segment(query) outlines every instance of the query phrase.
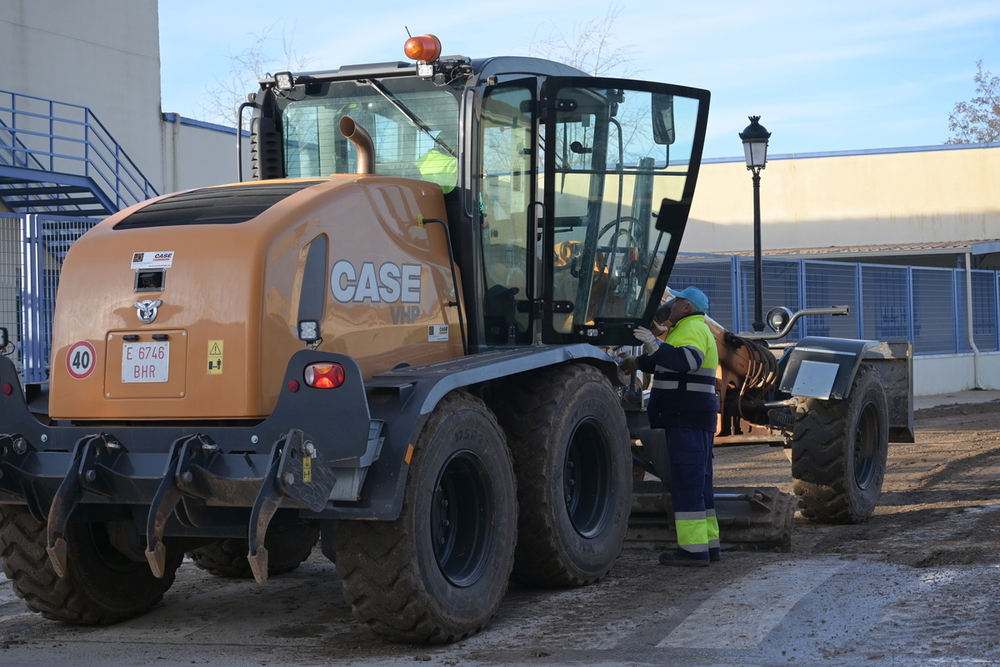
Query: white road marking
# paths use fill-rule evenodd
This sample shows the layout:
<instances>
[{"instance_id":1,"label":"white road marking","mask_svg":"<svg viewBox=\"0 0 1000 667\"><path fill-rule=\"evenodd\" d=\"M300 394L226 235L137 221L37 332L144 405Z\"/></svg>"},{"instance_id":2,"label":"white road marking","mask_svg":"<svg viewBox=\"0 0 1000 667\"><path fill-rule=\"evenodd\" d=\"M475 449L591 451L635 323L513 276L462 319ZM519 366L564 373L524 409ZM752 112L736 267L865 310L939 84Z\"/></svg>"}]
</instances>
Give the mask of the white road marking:
<instances>
[{"instance_id":1,"label":"white road marking","mask_svg":"<svg viewBox=\"0 0 1000 667\"><path fill-rule=\"evenodd\" d=\"M837 559L815 559L796 563L792 562L779 563L762 568L715 594L703 603L658 644L657 648L732 649L751 649L756 647L777 625L796 603L829 577L844 568L847 564Z\"/></svg>"},{"instance_id":2,"label":"white road marking","mask_svg":"<svg viewBox=\"0 0 1000 667\"><path fill-rule=\"evenodd\" d=\"M3 604L14 601L21 599L13 592L13 586L9 581L2 571L0 571L0 604Z\"/></svg>"}]
</instances>

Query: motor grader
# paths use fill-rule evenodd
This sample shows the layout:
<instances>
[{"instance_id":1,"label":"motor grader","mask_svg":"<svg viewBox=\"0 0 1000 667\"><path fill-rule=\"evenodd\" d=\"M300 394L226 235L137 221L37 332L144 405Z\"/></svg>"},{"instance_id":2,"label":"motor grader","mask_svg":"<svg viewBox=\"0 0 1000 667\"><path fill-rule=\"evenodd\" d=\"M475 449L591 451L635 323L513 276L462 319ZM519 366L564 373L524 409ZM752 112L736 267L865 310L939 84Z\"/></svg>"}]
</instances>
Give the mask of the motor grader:
<instances>
[{"instance_id":1,"label":"motor grader","mask_svg":"<svg viewBox=\"0 0 1000 667\"><path fill-rule=\"evenodd\" d=\"M333 71L276 74L240 110L251 109L252 181L175 193L142 202L99 223L70 249L63 266L54 320L51 377L46 411L28 406L11 360L0 357L0 552L16 592L47 618L82 624L110 624L143 612L167 592L185 553L215 575L266 578L296 568L318 543L334 562L355 615L376 632L398 642L449 642L479 630L495 612L510 580L541 586L581 586L603 578L621 550L631 510L632 476L627 381L605 349L633 343L632 330L654 318L683 234L696 183L708 116L708 91L653 82L590 77L568 66L539 59L442 57L439 40L426 35L407 42L409 61L346 66ZM720 378L748 418L773 409L764 383L748 384L738 370Z\"/></svg>"}]
</instances>

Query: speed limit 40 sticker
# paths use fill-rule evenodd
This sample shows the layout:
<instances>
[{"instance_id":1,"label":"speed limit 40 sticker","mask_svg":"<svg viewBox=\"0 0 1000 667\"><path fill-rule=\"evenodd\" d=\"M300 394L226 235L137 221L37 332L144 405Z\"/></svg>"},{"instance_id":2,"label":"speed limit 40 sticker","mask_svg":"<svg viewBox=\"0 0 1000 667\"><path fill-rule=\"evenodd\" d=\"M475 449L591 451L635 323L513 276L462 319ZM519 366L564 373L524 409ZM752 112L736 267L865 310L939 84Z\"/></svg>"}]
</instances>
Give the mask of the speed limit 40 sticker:
<instances>
[{"instance_id":1,"label":"speed limit 40 sticker","mask_svg":"<svg viewBox=\"0 0 1000 667\"><path fill-rule=\"evenodd\" d=\"M93 345L86 341L81 341L72 345L69 349L67 356L67 369L70 375L76 379L86 379L92 372L96 364L96 351Z\"/></svg>"}]
</instances>

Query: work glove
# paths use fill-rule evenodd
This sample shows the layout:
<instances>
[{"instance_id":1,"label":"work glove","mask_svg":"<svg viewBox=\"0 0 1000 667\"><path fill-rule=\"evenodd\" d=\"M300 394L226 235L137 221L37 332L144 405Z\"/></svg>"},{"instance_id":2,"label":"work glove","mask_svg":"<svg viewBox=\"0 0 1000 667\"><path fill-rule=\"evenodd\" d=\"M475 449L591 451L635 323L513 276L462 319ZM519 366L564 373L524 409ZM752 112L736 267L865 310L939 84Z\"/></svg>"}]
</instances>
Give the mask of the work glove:
<instances>
[{"instance_id":1,"label":"work glove","mask_svg":"<svg viewBox=\"0 0 1000 667\"><path fill-rule=\"evenodd\" d=\"M637 357L633 355L631 355L621 359L619 365L619 369L621 373L628 375L634 374L638 370Z\"/></svg>"},{"instance_id":2,"label":"work glove","mask_svg":"<svg viewBox=\"0 0 1000 667\"><path fill-rule=\"evenodd\" d=\"M642 343L645 354L653 354L658 350L660 344L655 335L648 329L641 327L636 327L633 333L635 338Z\"/></svg>"}]
</instances>

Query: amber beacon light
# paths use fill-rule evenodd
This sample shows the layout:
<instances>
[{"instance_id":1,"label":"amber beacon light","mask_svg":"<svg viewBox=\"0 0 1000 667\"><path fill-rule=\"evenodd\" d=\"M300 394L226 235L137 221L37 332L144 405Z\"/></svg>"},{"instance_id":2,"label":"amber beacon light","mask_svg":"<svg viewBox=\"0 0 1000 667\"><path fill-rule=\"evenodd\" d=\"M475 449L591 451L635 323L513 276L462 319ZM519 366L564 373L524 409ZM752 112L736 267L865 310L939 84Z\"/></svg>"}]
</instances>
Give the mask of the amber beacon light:
<instances>
[{"instance_id":1,"label":"amber beacon light","mask_svg":"<svg viewBox=\"0 0 1000 667\"><path fill-rule=\"evenodd\" d=\"M430 63L435 61L440 57L442 48L440 40L436 36L428 34L409 38L404 45L404 52L407 57L411 59L426 63Z\"/></svg>"}]
</instances>

